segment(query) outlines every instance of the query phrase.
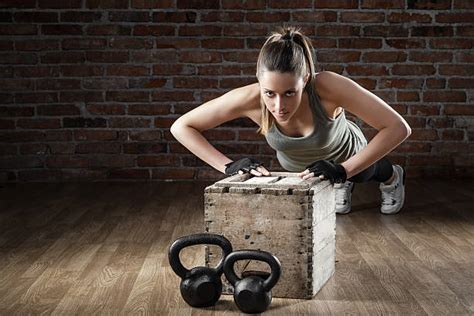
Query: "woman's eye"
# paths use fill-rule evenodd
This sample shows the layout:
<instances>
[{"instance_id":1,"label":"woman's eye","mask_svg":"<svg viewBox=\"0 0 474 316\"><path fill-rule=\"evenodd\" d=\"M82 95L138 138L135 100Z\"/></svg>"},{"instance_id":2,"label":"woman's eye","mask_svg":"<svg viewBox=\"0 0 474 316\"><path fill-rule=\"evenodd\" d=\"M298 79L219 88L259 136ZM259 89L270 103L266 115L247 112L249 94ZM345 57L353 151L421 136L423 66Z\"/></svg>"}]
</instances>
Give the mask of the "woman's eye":
<instances>
[{"instance_id":1,"label":"woman's eye","mask_svg":"<svg viewBox=\"0 0 474 316\"><path fill-rule=\"evenodd\" d=\"M266 96L270 97L272 94L272 92L267 92L269 91L265 92Z\"/></svg>"}]
</instances>

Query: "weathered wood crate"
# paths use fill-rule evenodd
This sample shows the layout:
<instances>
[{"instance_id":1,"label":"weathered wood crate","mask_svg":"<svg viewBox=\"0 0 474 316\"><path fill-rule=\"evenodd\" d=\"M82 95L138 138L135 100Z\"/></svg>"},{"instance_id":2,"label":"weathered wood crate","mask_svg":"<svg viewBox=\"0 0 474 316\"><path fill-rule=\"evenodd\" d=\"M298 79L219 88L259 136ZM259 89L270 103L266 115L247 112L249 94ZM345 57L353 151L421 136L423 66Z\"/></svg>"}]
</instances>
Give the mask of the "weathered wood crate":
<instances>
[{"instance_id":1,"label":"weathered wood crate","mask_svg":"<svg viewBox=\"0 0 474 316\"><path fill-rule=\"evenodd\" d=\"M329 181L321 181L315 177L304 181L294 173L273 172L270 177L254 177L248 174L232 176L217 182L205 189L205 215L206 231L223 235L231 241L234 250L245 249L258 249L268 251L278 257L282 265L282 274L278 283L272 291L273 297L298 298L312 298L333 274L335 267L335 205L334 190ZM238 275L245 271L259 270L269 272L269 266L265 263L243 259L235 264L235 270ZM207 266L215 266L221 258L221 251L215 246L206 246L205 259ZM222 291L226 294L232 294L232 288L223 276L224 286Z\"/></svg>"}]
</instances>

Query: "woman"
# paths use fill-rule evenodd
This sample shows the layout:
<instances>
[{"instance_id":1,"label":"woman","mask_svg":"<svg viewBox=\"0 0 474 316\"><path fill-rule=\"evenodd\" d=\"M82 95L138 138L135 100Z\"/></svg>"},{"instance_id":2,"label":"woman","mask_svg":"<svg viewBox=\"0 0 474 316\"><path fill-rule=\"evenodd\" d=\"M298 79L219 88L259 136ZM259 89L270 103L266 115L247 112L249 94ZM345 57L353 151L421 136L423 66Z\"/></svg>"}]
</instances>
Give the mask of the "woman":
<instances>
[{"instance_id":1,"label":"woman","mask_svg":"<svg viewBox=\"0 0 474 316\"><path fill-rule=\"evenodd\" d=\"M336 212L340 214L349 213L351 204L351 194L354 182L378 181L382 195L381 213L394 214L400 211L404 202L404 186L405 172L401 166L392 164L385 156L409 136L412 131L403 118L382 100L350 79L329 71L316 72L313 60L313 48L309 39L295 27L283 27L269 36L260 51L257 63L257 83L235 89L192 110L179 118L170 128L174 137L198 157L216 169L227 174L247 172L257 176L270 175L264 166L256 160L249 158L233 161L217 150L203 136L201 132L240 117L248 117L260 126L259 132L264 135L269 145L276 150L278 160L284 169L295 172L304 180L317 175L322 180L330 180L336 187ZM377 130L377 134L368 144L360 129L345 117L345 110L352 113Z\"/></svg>"}]
</instances>

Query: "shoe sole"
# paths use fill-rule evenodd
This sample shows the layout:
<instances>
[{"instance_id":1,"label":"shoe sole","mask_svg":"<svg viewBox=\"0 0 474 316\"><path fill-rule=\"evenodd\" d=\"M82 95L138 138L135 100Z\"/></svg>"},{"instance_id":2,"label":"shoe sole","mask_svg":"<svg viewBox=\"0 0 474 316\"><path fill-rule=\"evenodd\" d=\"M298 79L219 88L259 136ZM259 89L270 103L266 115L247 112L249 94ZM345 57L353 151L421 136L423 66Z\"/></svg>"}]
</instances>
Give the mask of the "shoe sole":
<instances>
[{"instance_id":1,"label":"shoe sole","mask_svg":"<svg viewBox=\"0 0 474 316\"><path fill-rule=\"evenodd\" d=\"M348 210L344 211L337 211L336 209L335 213L338 214L344 215L350 213L351 211L351 207L349 207ZM353 183L352 186L351 191L351 195L352 195L355 185L355 183ZM352 203L352 196L351 198L351 205Z\"/></svg>"},{"instance_id":2,"label":"shoe sole","mask_svg":"<svg viewBox=\"0 0 474 316\"><path fill-rule=\"evenodd\" d=\"M394 215L400 212L404 205L405 195L405 186L406 174L405 170L402 166L396 165L399 166L401 168L402 172L402 188L403 188L402 192L402 196L400 205L402 205L396 211L392 212L385 212L381 211L382 214L387 215Z\"/></svg>"}]
</instances>

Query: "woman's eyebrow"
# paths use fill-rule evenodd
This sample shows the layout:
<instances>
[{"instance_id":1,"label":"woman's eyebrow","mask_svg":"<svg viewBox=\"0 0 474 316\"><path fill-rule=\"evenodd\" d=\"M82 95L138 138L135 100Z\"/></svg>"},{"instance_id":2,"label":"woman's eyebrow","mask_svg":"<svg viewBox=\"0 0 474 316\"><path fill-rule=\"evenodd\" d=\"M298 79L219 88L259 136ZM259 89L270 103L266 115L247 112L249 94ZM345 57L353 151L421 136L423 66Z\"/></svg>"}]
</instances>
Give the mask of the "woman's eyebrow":
<instances>
[{"instance_id":1,"label":"woman's eyebrow","mask_svg":"<svg viewBox=\"0 0 474 316\"><path fill-rule=\"evenodd\" d=\"M286 92L291 92L289 91L293 92L297 89L294 88L291 88L285 91ZM265 88L263 89L267 92L275 92L269 89Z\"/></svg>"}]
</instances>

